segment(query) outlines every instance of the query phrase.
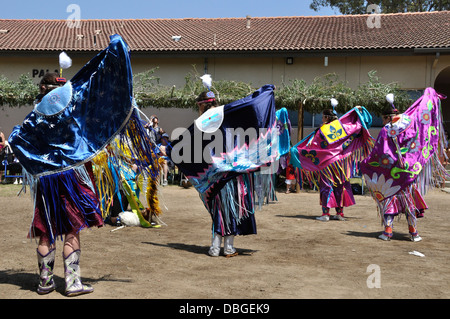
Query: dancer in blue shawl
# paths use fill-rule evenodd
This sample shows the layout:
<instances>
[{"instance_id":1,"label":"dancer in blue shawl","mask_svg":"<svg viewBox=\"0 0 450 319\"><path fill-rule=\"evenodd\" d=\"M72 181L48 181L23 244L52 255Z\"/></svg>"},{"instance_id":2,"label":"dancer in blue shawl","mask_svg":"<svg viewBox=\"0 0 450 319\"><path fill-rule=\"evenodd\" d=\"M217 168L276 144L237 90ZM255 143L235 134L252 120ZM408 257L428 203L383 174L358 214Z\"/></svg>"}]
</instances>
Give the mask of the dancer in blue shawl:
<instances>
[{"instance_id":1,"label":"dancer in blue shawl","mask_svg":"<svg viewBox=\"0 0 450 319\"><path fill-rule=\"evenodd\" d=\"M234 244L234 236L239 235L245 235L256 234L255 209L255 197L256 189L269 190L265 186L271 182L272 175L268 172L262 172L261 168L269 165L279 157L278 142L273 85L266 85L245 98L219 107L213 91L204 92L196 99L201 114L180 138L173 140L169 156L175 164L189 179L198 192L212 219L212 243L208 253L212 256L219 256L222 239L224 237L224 255L228 257L237 254ZM267 193L261 192L257 199L261 201Z\"/></svg>"},{"instance_id":2,"label":"dancer in blue shawl","mask_svg":"<svg viewBox=\"0 0 450 319\"><path fill-rule=\"evenodd\" d=\"M46 294L54 290L53 270L55 259L55 242L58 237L65 237L63 252L65 271L65 295L70 296L92 292L92 287L81 283L80 268L80 243L79 232L85 228L102 226L109 208L102 205L108 202L103 195L106 189L116 189L111 178L108 185L104 184L101 176L112 176L106 157L120 157L125 146L130 150L141 172L155 179L159 168L154 164L154 156L149 137L143 127L132 96L132 74L128 46L119 35L113 35L109 46L92 59L68 82L55 78L52 83L44 83L42 94L33 110L25 119L22 124L15 127L9 138L9 142L23 167L25 178L24 183L30 186L34 206L34 215L29 233L29 237L39 237L39 244L37 250L40 278L38 294ZM113 192L109 192L109 198L113 198Z\"/></svg>"}]
</instances>

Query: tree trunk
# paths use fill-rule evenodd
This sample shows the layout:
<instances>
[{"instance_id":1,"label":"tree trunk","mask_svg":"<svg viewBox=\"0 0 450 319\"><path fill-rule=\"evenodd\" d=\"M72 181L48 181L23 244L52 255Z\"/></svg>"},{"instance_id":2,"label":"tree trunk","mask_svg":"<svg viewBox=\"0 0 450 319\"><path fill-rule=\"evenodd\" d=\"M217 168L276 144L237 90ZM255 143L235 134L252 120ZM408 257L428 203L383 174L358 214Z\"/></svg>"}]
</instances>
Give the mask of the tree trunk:
<instances>
[{"instance_id":1,"label":"tree trunk","mask_svg":"<svg viewBox=\"0 0 450 319\"><path fill-rule=\"evenodd\" d=\"M300 101L298 107L298 120L297 139L297 143L303 139L303 124L304 114L303 105L302 101Z\"/></svg>"},{"instance_id":2,"label":"tree trunk","mask_svg":"<svg viewBox=\"0 0 450 319\"><path fill-rule=\"evenodd\" d=\"M298 119L297 138L297 143L294 144L296 144L303 139L303 125L304 113L303 104L301 100L298 105ZM298 183L296 183L296 190L298 194L301 190L302 185L301 185Z\"/></svg>"}]
</instances>

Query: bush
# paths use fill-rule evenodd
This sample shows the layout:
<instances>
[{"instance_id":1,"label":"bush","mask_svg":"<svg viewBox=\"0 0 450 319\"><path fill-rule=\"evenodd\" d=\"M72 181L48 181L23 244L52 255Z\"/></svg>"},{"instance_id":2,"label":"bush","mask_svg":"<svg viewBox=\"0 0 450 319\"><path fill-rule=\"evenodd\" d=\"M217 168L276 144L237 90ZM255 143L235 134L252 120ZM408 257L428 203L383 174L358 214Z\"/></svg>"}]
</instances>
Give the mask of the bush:
<instances>
[{"instance_id":1,"label":"bush","mask_svg":"<svg viewBox=\"0 0 450 319\"><path fill-rule=\"evenodd\" d=\"M334 97L339 103L336 111L343 113L358 105L365 106L370 112L380 115L383 109L388 106L385 97L388 93L393 93L395 97L395 105L401 112L411 105L413 101L401 89L399 84L394 82L386 84L381 83L375 71L370 71L368 75L369 81L362 84L354 91L334 73L318 77L309 85L303 80L296 79L278 86L275 91L276 104L278 108L285 107L291 110L298 110L301 102L304 110L313 113L320 113L323 109L331 107L330 99ZM148 107L165 108L169 107L197 109L195 99L205 89L194 64L193 70L185 76L185 85L181 87L160 85L160 78L154 75L156 68L134 75L134 96L138 105L143 108ZM21 75L18 81L12 81L0 75L0 106L8 105L12 107L32 104L39 91L37 86L29 76ZM219 80L213 81L212 90L221 104L226 104L244 97L250 94L257 89L250 84L238 81Z\"/></svg>"}]
</instances>

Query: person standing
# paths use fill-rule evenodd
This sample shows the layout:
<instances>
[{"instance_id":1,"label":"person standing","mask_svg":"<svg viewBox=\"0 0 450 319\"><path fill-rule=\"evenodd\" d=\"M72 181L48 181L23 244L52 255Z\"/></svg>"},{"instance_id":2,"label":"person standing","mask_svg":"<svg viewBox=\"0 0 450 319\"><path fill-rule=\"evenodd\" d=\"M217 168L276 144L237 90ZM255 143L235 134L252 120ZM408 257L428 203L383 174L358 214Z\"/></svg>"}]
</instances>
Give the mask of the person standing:
<instances>
[{"instance_id":1,"label":"person standing","mask_svg":"<svg viewBox=\"0 0 450 319\"><path fill-rule=\"evenodd\" d=\"M330 220L330 208L335 208L336 214L332 219L344 221L344 207L354 206L355 202L349 179L340 180L333 175L333 179L329 179L322 175L319 178L320 203L322 207L322 216L316 218L317 220L326 221ZM322 124L328 124L338 119L338 118L334 111L330 109L323 110L322 119Z\"/></svg>"},{"instance_id":2,"label":"person standing","mask_svg":"<svg viewBox=\"0 0 450 319\"><path fill-rule=\"evenodd\" d=\"M81 254L81 245L79 229L81 221L86 222L88 227L99 227L103 225L103 220L101 214L93 213L91 218L86 219L83 211L79 207L71 198L70 193L65 189L64 185L59 183L55 185L60 191L60 198L55 201L64 203L69 220L74 220L72 224L66 225L65 229L60 235L64 235L63 252L66 288L65 292L67 296L74 296L93 292L92 286L82 283L81 280L79 263ZM37 290L38 294L47 294L53 291L56 287L53 278L53 270L55 261L56 247L56 243L52 237L54 236L52 228L47 224L48 220L46 216L48 203L43 200L40 191L42 185L37 185L38 193L36 197L35 213L30 232L31 237L39 237L37 250L38 264L40 272L40 277ZM65 79L59 77L57 73L47 73L41 80L39 86L40 92L36 99L35 110L42 101L44 97L55 89L61 87L66 83ZM93 177L92 166L86 163L85 168L88 175L88 181L79 181L79 187L85 194L86 200L97 201L96 195L89 184L93 182ZM39 179L36 183L40 184L43 182Z\"/></svg>"},{"instance_id":3,"label":"person standing","mask_svg":"<svg viewBox=\"0 0 450 319\"><path fill-rule=\"evenodd\" d=\"M6 144L6 140L3 132L1 130L0 133L0 153L1 157L0 158L2 159L4 158L6 154L4 154L5 152ZM0 182L2 182L3 176L3 160L1 160L0 163Z\"/></svg>"},{"instance_id":4,"label":"person standing","mask_svg":"<svg viewBox=\"0 0 450 319\"><path fill-rule=\"evenodd\" d=\"M296 179L295 170L292 164L289 164L286 168L286 177L285 181L286 187L286 194L288 194L292 192L296 193Z\"/></svg>"},{"instance_id":5,"label":"person standing","mask_svg":"<svg viewBox=\"0 0 450 319\"><path fill-rule=\"evenodd\" d=\"M8 141L23 168L24 176L24 184L30 186L32 199L35 204L34 215L28 237L39 238L37 251L40 276L38 288L38 294L46 294L55 290L53 274L57 238L64 239L63 255L65 272L65 296L73 296L93 292L93 287L82 283L80 271L80 231L86 228L99 227L103 226L109 208L106 194L112 195L116 184L112 177L109 158L113 159L114 170L118 171L119 157L128 149L140 171L150 178L156 179L159 173L155 164L157 157L152 150L149 137L142 124L137 106L133 98L131 65L128 46L120 36L116 34L111 36L109 46L90 61L68 82L58 74L46 74L40 84L40 95L34 108L26 117L21 125L16 125L9 137Z\"/></svg>"},{"instance_id":6,"label":"person standing","mask_svg":"<svg viewBox=\"0 0 450 319\"><path fill-rule=\"evenodd\" d=\"M159 126L159 120L157 116L153 114L150 118L150 122L148 123L144 126L147 130L153 144L153 145L157 145L161 143L161 139L162 135L166 132Z\"/></svg>"},{"instance_id":7,"label":"person standing","mask_svg":"<svg viewBox=\"0 0 450 319\"><path fill-rule=\"evenodd\" d=\"M3 151L3 150L6 146L6 140L3 132L1 130L0 132L0 152Z\"/></svg>"},{"instance_id":8,"label":"person standing","mask_svg":"<svg viewBox=\"0 0 450 319\"><path fill-rule=\"evenodd\" d=\"M161 143L157 145L158 147L160 158L163 159L163 163L161 164L162 168L162 175L163 179L162 186L167 186L168 184L168 179L167 181L168 176L169 168L171 168L175 165L173 163L167 155L168 149L170 146L169 137L167 133L163 133L161 137Z\"/></svg>"},{"instance_id":9,"label":"person standing","mask_svg":"<svg viewBox=\"0 0 450 319\"><path fill-rule=\"evenodd\" d=\"M278 152L278 146L271 143L278 134L276 127L276 117L274 93L274 85L265 85L251 95L225 105L219 105L213 93L206 84L209 90L201 93L196 100L200 116L194 122L186 132L188 134L172 140L168 156L189 179L198 192L212 219L212 236L208 254L214 257L219 256L223 239L223 252L226 257L232 257L238 254L234 245L235 236L256 234L255 206L259 200L261 206L266 190L273 191L269 188L271 179L262 177L261 167L272 164ZM180 153L194 155L199 146L203 155L201 161L194 161L193 157L179 158ZM255 139L248 138L244 132L250 131L258 133ZM214 148L210 143L210 135L205 138L204 134L214 134ZM257 152L263 144L268 153ZM192 143L185 143L184 139L188 140ZM202 145L196 144L197 140Z\"/></svg>"},{"instance_id":10,"label":"person standing","mask_svg":"<svg viewBox=\"0 0 450 319\"><path fill-rule=\"evenodd\" d=\"M256 222L253 214L249 214L248 218L243 218L238 222L224 210L225 216L217 212L211 212L212 216L212 226L213 232L211 241L211 245L208 251L208 255L215 257L219 256L223 238L224 252L225 257L232 257L238 254L234 246L234 237L237 235L243 235L256 234ZM210 111L212 113L214 108L218 107L218 104L214 94L212 91L203 91L197 98L197 105L201 116ZM223 220L224 218L231 221L231 227L225 229L223 225ZM233 179L228 182L231 185L236 185L237 183L236 179Z\"/></svg>"},{"instance_id":11,"label":"person standing","mask_svg":"<svg viewBox=\"0 0 450 319\"><path fill-rule=\"evenodd\" d=\"M333 109L325 109L322 114L322 125L297 144L291 148L291 163L300 170L304 180L308 181L319 188L320 198L319 202L322 209L322 215L316 218L321 221L328 221L332 218L336 220L344 220L344 208L355 204L350 180L358 170L358 163L369 154L373 144L373 139L367 129L371 127L372 117L364 107L356 106L338 119L336 110L334 109L338 102L332 99ZM330 211L331 207L336 210L336 216L330 217Z\"/></svg>"},{"instance_id":12,"label":"person standing","mask_svg":"<svg viewBox=\"0 0 450 319\"><path fill-rule=\"evenodd\" d=\"M389 203L387 208L383 213L382 222L384 226L384 231L377 237L386 241L391 239L393 235L393 226L395 217L401 214L405 214L408 225L408 228L412 241L417 242L422 240L422 237L418 235L417 224L417 218L423 218L425 210L429 208L428 207L425 201L415 185L411 185L411 191L413 195L411 198L413 200L408 204L398 196L394 196ZM383 126L389 129L402 118L397 109L395 109L390 107L384 111L382 116L383 122ZM412 214L407 213L412 211Z\"/></svg>"},{"instance_id":13,"label":"person standing","mask_svg":"<svg viewBox=\"0 0 450 319\"><path fill-rule=\"evenodd\" d=\"M404 113L400 113L393 105L394 96L389 93L386 98L391 105L383 113L383 127L379 134L373 150L370 155L360 164L367 186L378 206L382 220L384 231L377 237L388 242L393 236L394 217L406 214L410 239L415 242L421 241L417 228L417 219L423 217L425 211L428 207L423 197L429 187L440 187L448 174L439 159L439 152L443 152L445 140L439 104L440 95L432 88L426 88L423 96L413 103Z\"/></svg>"}]
</instances>

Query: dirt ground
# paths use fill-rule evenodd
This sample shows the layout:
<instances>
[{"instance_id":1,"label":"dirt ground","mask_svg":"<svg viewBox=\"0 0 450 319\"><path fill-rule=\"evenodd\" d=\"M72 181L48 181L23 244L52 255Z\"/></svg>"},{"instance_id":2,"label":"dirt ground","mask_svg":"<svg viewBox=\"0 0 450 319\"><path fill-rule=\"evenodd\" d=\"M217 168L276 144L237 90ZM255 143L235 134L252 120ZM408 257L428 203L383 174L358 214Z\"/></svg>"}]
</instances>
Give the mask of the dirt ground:
<instances>
[{"instance_id":1,"label":"dirt ground","mask_svg":"<svg viewBox=\"0 0 450 319\"><path fill-rule=\"evenodd\" d=\"M430 208L418 224L423 241L415 243L409 240L407 223L404 218L395 223L393 240L385 242L377 238L382 229L374 201L369 195L355 195L356 205L345 210L346 221L321 222L314 219L322 213L318 201L318 193L313 191L288 194L277 192L278 201L272 202L256 212L258 235L236 237L235 242L239 255L232 258L208 256L211 220L195 190L171 185L163 188L160 197L164 212L162 218L166 225L158 229L147 229L139 227L128 227L112 232L115 227L107 225L101 228L82 230L81 274L84 282L93 285L95 293L76 297L82 299L138 298L143 299L208 299L212 298L259 299L331 299L428 298L445 299L450 297L450 269L448 265L450 253L450 224L449 211L450 195L437 189L424 196ZM64 282L61 240L59 241L55 270L57 290L42 297L36 293L38 274L35 241L26 238L32 215L32 205L29 193L16 197L20 185L0 185L0 299L63 299ZM372 280L376 274L381 288L368 288L377 281ZM426 256L420 257L409 253L416 250Z\"/></svg>"}]
</instances>

